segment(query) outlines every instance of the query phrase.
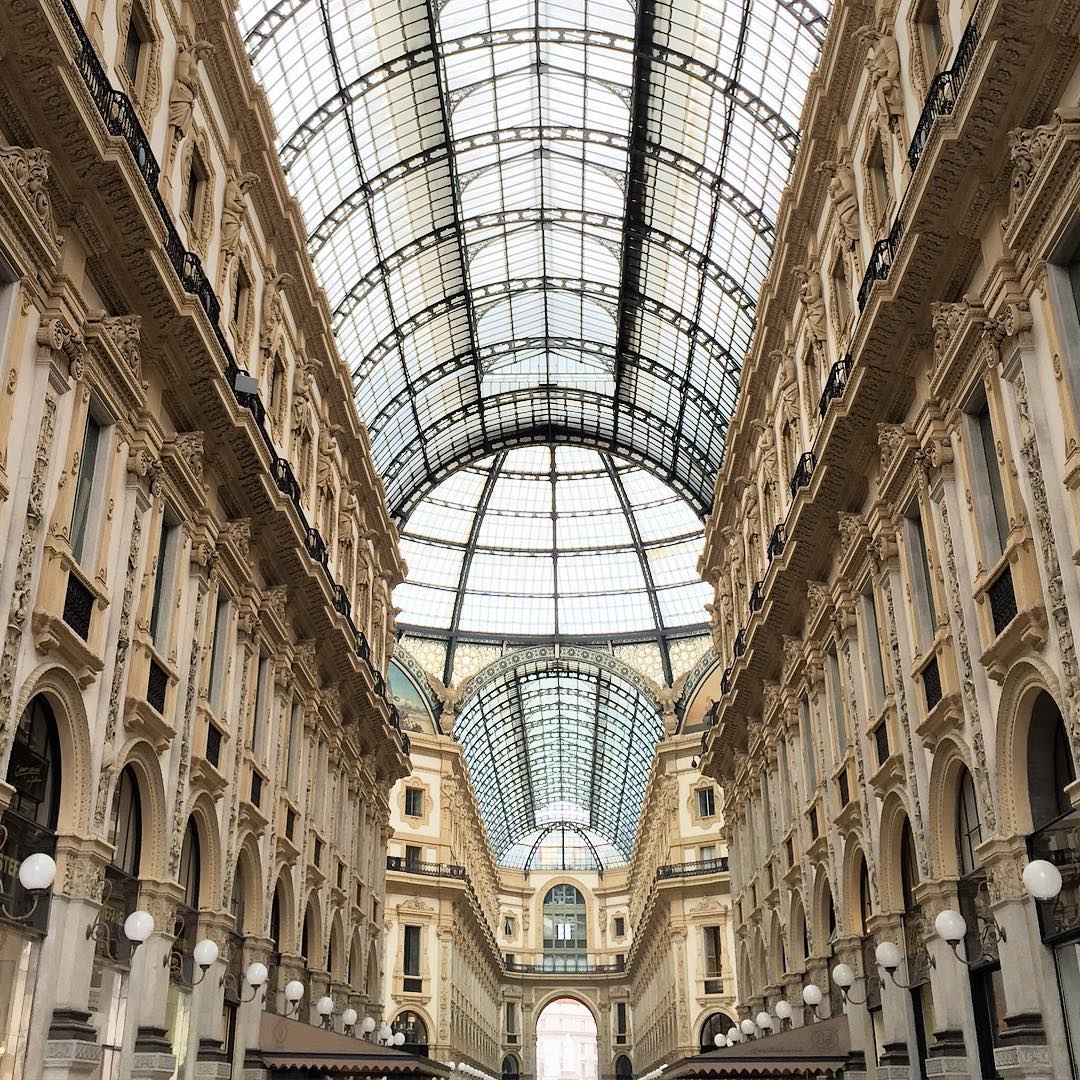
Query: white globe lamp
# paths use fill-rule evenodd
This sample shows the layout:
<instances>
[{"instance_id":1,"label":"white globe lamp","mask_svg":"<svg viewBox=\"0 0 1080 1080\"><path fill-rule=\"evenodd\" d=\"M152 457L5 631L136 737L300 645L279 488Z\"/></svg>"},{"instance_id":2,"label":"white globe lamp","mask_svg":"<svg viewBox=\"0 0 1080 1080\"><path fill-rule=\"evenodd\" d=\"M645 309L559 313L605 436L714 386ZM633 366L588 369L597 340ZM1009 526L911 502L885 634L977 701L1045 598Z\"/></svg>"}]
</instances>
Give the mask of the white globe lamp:
<instances>
[{"instance_id":1,"label":"white globe lamp","mask_svg":"<svg viewBox=\"0 0 1080 1080\"><path fill-rule=\"evenodd\" d=\"M1059 895L1063 884L1061 873L1053 863L1045 860L1033 860L1025 866L1022 875L1023 885L1029 893L1037 899L1048 900L1053 899Z\"/></svg>"},{"instance_id":2,"label":"white globe lamp","mask_svg":"<svg viewBox=\"0 0 1080 1080\"><path fill-rule=\"evenodd\" d=\"M853 984L855 980L855 976L853 968L849 965L842 963L838 963L832 970L832 980L835 985L843 990L849 989Z\"/></svg>"},{"instance_id":3,"label":"white globe lamp","mask_svg":"<svg viewBox=\"0 0 1080 1080\"><path fill-rule=\"evenodd\" d=\"M821 989L815 984L809 984L803 988L802 997L805 1004L811 1008L815 1008L820 1005L823 999L823 995Z\"/></svg>"},{"instance_id":4,"label":"white globe lamp","mask_svg":"<svg viewBox=\"0 0 1080 1080\"><path fill-rule=\"evenodd\" d=\"M25 858L19 866L18 875L20 883L26 891L39 892L50 889L54 882L56 874L56 864L52 857L45 853L35 853Z\"/></svg>"},{"instance_id":5,"label":"white globe lamp","mask_svg":"<svg viewBox=\"0 0 1080 1080\"><path fill-rule=\"evenodd\" d=\"M376 1024L376 1020L370 1016L365 1016L361 1025L361 1029L364 1034L370 1034L375 1030Z\"/></svg>"},{"instance_id":6,"label":"white globe lamp","mask_svg":"<svg viewBox=\"0 0 1080 1080\"><path fill-rule=\"evenodd\" d=\"M154 931L155 927L153 916L148 911L138 910L128 915L124 923L124 932L129 941L136 946L146 941Z\"/></svg>"},{"instance_id":7,"label":"white globe lamp","mask_svg":"<svg viewBox=\"0 0 1080 1080\"><path fill-rule=\"evenodd\" d=\"M303 996L305 991L304 984L298 980L290 980L286 985L284 989L284 994L285 1000L291 1004L295 1004L300 1001Z\"/></svg>"},{"instance_id":8,"label":"white globe lamp","mask_svg":"<svg viewBox=\"0 0 1080 1080\"><path fill-rule=\"evenodd\" d=\"M752 1036L756 1030L756 1025L754 1020L747 1018L742 1021L740 1025L742 1032L747 1036Z\"/></svg>"},{"instance_id":9,"label":"white globe lamp","mask_svg":"<svg viewBox=\"0 0 1080 1080\"><path fill-rule=\"evenodd\" d=\"M775 1009L777 1017L782 1021L791 1019L792 1015L792 1008L789 1002L785 1000L781 1000L777 1002Z\"/></svg>"},{"instance_id":10,"label":"white globe lamp","mask_svg":"<svg viewBox=\"0 0 1080 1080\"><path fill-rule=\"evenodd\" d=\"M714 1037L714 1045L718 1047L725 1045L726 1040L724 1035L718 1033Z\"/></svg>"},{"instance_id":11,"label":"white globe lamp","mask_svg":"<svg viewBox=\"0 0 1080 1080\"><path fill-rule=\"evenodd\" d=\"M266 983L269 973L267 966L259 962L254 962L247 966L245 973L245 980L248 985L256 989L261 987Z\"/></svg>"},{"instance_id":12,"label":"white globe lamp","mask_svg":"<svg viewBox=\"0 0 1080 1080\"><path fill-rule=\"evenodd\" d=\"M936 916L934 924L937 935L952 946L963 939L967 931L966 923L963 917L958 911L951 909L945 909Z\"/></svg>"},{"instance_id":13,"label":"white globe lamp","mask_svg":"<svg viewBox=\"0 0 1080 1080\"><path fill-rule=\"evenodd\" d=\"M350 1007L344 1010L342 1014L342 1019L343 1025L347 1028L353 1028L356 1024L358 1016L357 1011Z\"/></svg>"},{"instance_id":14,"label":"white globe lamp","mask_svg":"<svg viewBox=\"0 0 1080 1080\"><path fill-rule=\"evenodd\" d=\"M393 1037L393 1042L395 1046L399 1047L405 1044L405 1034L401 1031L397 1031Z\"/></svg>"},{"instance_id":15,"label":"white globe lamp","mask_svg":"<svg viewBox=\"0 0 1080 1080\"><path fill-rule=\"evenodd\" d=\"M216 943L210 939L202 939L193 948L193 958L196 964L204 971L215 963L219 955L219 949Z\"/></svg>"}]
</instances>

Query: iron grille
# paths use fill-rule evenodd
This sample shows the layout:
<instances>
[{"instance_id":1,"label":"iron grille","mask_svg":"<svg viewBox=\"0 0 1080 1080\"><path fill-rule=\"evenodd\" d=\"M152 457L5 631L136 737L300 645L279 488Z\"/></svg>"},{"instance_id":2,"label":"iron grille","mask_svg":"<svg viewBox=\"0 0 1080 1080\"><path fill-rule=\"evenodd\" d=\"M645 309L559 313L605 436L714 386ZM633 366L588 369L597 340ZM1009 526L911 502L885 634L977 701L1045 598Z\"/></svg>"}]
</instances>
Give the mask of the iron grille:
<instances>
[{"instance_id":1,"label":"iron grille","mask_svg":"<svg viewBox=\"0 0 1080 1080\"><path fill-rule=\"evenodd\" d=\"M731 688L731 676L732 672L730 667L722 673L721 686L722 694L727 694Z\"/></svg>"},{"instance_id":2,"label":"iron grille","mask_svg":"<svg viewBox=\"0 0 1080 1080\"><path fill-rule=\"evenodd\" d=\"M764 601L764 582L759 580L754 584L749 601L749 611L751 615L762 608Z\"/></svg>"},{"instance_id":3,"label":"iron grille","mask_svg":"<svg viewBox=\"0 0 1080 1080\"><path fill-rule=\"evenodd\" d=\"M767 552L770 561L774 558L779 557L783 552L786 540L785 531L785 524L781 521L773 529L769 542Z\"/></svg>"},{"instance_id":4,"label":"iron grille","mask_svg":"<svg viewBox=\"0 0 1080 1080\"><path fill-rule=\"evenodd\" d=\"M987 590L995 636L1000 635L1016 616L1018 612L1010 566L1006 565L1002 571Z\"/></svg>"},{"instance_id":5,"label":"iron grille","mask_svg":"<svg viewBox=\"0 0 1080 1080\"><path fill-rule=\"evenodd\" d=\"M926 703L927 713L931 712L942 699L942 692L938 664L936 654L929 661L922 670L921 677Z\"/></svg>"},{"instance_id":6,"label":"iron grille","mask_svg":"<svg viewBox=\"0 0 1080 1080\"><path fill-rule=\"evenodd\" d=\"M93 594L75 573L69 571L63 614L63 620L83 641L88 640L94 603Z\"/></svg>"},{"instance_id":7,"label":"iron grille","mask_svg":"<svg viewBox=\"0 0 1080 1080\"><path fill-rule=\"evenodd\" d=\"M733 652L735 660L744 655L746 648L745 633L745 628L740 628L735 640Z\"/></svg>"},{"instance_id":8,"label":"iron grille","mask_svg":"<svg viewBox=\"0 0 1080 1080\"><path fill-rule=\"evenodd\" d=\"M811 450L801 455L790 483L791 495L793 499L801 488L807 486L810 482L816 462L815 455Z\"/></svg>"},{"instance_id":9,"label":"iron grille","mask_svg":"<svg viewBox=\"0 0 1080 1080\"><path fill-rule=\"evenodd\" d=\"M904 233L903 220L898 216L893 223L888 236L878 241L874 246L870 260L858 293L858 305L860 312L864 309L874 285L879 281L887 279Z\"/></svg>"},{"instance_id":10,"label":"iron grille","mask_svg":"<svg viewBox=\"0 0 1080 1080\"><path fill-rule=\"evenodd\" d=\"M167 673L152 657L149 666L146 700L159 714L164 714L168 681Z\"/></svg>"},{"instance_id":11,"label":"iron grille","mask_svg":"<svg viewBox=\"0 0 1080 1080\"><path fill-rule=\"evenodd\" d=\"M852 361L849 352L843 359L836 362L832 367L819 401L819 412L823 419L826 414L831 401L842 397L845 391Z\"/></svg>"}]
</instances>

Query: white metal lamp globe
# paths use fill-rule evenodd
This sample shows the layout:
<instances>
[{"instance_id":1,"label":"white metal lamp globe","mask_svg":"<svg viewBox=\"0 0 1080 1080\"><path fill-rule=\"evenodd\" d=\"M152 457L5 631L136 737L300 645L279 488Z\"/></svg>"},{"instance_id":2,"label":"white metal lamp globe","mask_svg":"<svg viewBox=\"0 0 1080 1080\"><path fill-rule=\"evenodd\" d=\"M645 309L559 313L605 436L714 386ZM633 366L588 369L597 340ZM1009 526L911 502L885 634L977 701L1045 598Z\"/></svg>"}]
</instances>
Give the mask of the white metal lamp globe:
<instances>
[{"instance_id":1,"label":"white metal lamp globe","mask_svg":"<svg viewBox=\"0 0 1080 1080\"><path fill-rule=\"evenodd\" d=\"M393 1041L394 1045L399 1047L405 1044L405 1033L400 1031L394 1034Z\"/></svg>"},{"instance_id":2,"label":"white metal lamp globe","mask_svg":"<svg viewBox=\"0 0 1080 1080\"><path fill-rule=\"evenodd\" d=\"M331 997L325 995L320 997L316 1004L316 1010L319 1016L325 1017L330 1015L333 1010L333 1001Z\"/></svg>"},{"instance_id":3,"label":"white metal lamp globe","mask_svg":"<svg viewBox=\"0 0 1080 1080\"><path fill-rule=\"evenodd\" d=\"M1044 860L1033 860L1025 866L1022 876L1023 883L1028 892L1037 899L1049 900L1054 898L1060 893L1062 886L1062 877L1059 870L1051 862Z\"/></svg>"},{"instance_id":4,"label":"white metal lamp globe","mask_svg":"<svg viewBox=\"0 0 1080 1080\"><path fill-rule=\"evenodd\" d=\"M772 1016L767 1012L763 1011L757 1014L756 1021L758 1027L763 1030L769 1030L772 1026Z\"/></svg>"},{"instance_id":5,"label":"white metal lamp globe","mask_svg":"<svg viewBox=\"0 0 1080 1080\"><path fill-rule=\"evenodd\" d=\"M446 1063L448 1068L452 1073L457 1068L456 1063L452 1061Z\"/></svg>"},{"instance_id":6,"label":"white metal lamp globe","mask_svg":"<svg viewBox=\"0 0 1080 1080\"><path fill-rule=\"evenodd\" d=\"M742 1038L742 1034L740 1029L737 1025L728 1030L728 1044L731 1045L740 1042Z\"/></svg>"},{"instance_id":7,"label":"white metal lamp globe","mask_svg":"<svg viewBox=\"0 0 1080 1080\"><path fill-rule=\"evenodd\" d=\"M154 931L155 927L153 916L147 911L138 910L128 915L124 923L124 932L129 941L137 945L146 941Z\"/></svg>"},{"instance_id":8,"label":"white metal lamp globe","mask_svg":"<svg viewBox=\"0 0 1080 1080\"><path fill-rule=\"evenodd\" d=\"M245 981L252 987L256 989L264 985L268 978L268 968L263 964L259 962L254 962L247 967L245 974Z\"/></svg>"},{"instance_id":9,"label":"white metal lamp globe","mask_svg":"<svg viewBox=\"0 0 1080 1080\"><path fill-rule=\"evenodd\" d=\"M366 1034L373 1032L376 1026L376 1022L374 1018L370 1016L365 1016L361 1025L362 1032Z\"/></svg>"},{"instance_id":10,"label":"white metal lamp globe","mask_svg":"<svg viewBox=\"0 0 1080 1080\"><path fill-rule=\"evenodd\" d=\"M193 950L193 958L196 964L201 968L205 970L217 961L219 954L219 949L216 943L210 939L203 939L196 944Z\"/></svg>"},{"instance_id":11,"label":"white metal lamp globe","mask_svg":"<svg viewBox=\"0 0 1080 1080\"><path fill-rule=\"evenodd\" d=\"M724 1035L718 1033L714 1037L714 1045L718 1047L718 1048L726 1044L726 1040Z\"/></svg>"},{"instance_id":12,"label":"white metal lamp globe","mask_svg":"<svg viewBox=\"0 0 1080 1080\"><path fill-rule=\"evenodd\" d=\"M741 1029L745 1035L749 1036L753 1035L756 1030L756 1023L751 1019L747 1018L742 1021L740 1025Z\"/></svg>"},{"instance_id":13,"label":"white metal lamp globe","mask_svg":"<svg viewBox=\"0 0 1080 1080\"><path fill-rule=\"evenodd\" d=\"M952 909L945 909L935 917L935 930L942 939L951 944L955 944L962 940L968 930L963 916L957 911Z\"/></svg>"},{"instance_id":14,"label":"white metal lamp globe","mask_svg":"<svg viewBox=\"0 0 1080 1080\"><path fill-rule=\"evenodd\" d=\"M832 970L832 981L838 987L845 990L851 987L855 979L854 971L850 965L841 963L834 966Z\"/></svg>"},{"instance_id":15,"label":"white metal lamp globe","mask_svg":"<svg viewBox=\"0 0 1080 1080\"><path fill-rule=\"evenodd\" d=\"M803 988L802 995L803 1000L806 1005L815 1008L820 1005L823 998L822 990L815 984L809 984Z\"/></svg>"},{"instance_id":16,"label":"white metal lamp globe","mask_svg":"<svg viewBox=\"0 0 1080 1080\"><path fill-rule=\"evenodd\" d=\"M775 1009L777 1017L782 1020L787 1020L791 1018L792 1014L792 1008L789 1002L785 1000L781 1000L777 1002Z\"/></svg>"},{"instance_id":17,"label":"white metal lamp globe","mask_svg":"<svg viewBox=\"0 0 1080 1080\"><path fill-rule=\"evenodd\" d=\"M358 1015L355 1009L350 1007L345 1009L342 1014L342 1022L345 1027L354 1027L357 1021Z\"/></svg>"},{"instance_id":18,"label":"white metal lamp globe","mask_svg":"<svg viewBox=\"0 0 1080 1080\"><path fill-rule=\"evenodd\" d=\"M56 865L52 857L44 853L35 853L24 859L20 865L18 873L19 880L24 889L28 891L41 891L48 890L53 884L56 874Z\"/></svg>"},{"instance_id":19,"label":"white metal lamp globe","mask_svg":"<svg viewBox=\"0 0 1080 1080\"><path fill-rule=\"evenodd\" d=\"M287 1002L292 1003L298 1002L304 996L304 986L302 982L298 980L291 980L286 985L284 989L284 995Z\"/></svg>"},{"instance_id":20,"label":"white metal lamp globe","mask_svg":"<svg viewBox=\"0 0 1080 1080\"><path fill-rule=\"evenodd\" d=\"M900 958L900 953L898 948L895 943L886 941L878 945L875 951L875 957L878 964L887 971L891 972L899 966Z\"/></svg>"}]
</instances>

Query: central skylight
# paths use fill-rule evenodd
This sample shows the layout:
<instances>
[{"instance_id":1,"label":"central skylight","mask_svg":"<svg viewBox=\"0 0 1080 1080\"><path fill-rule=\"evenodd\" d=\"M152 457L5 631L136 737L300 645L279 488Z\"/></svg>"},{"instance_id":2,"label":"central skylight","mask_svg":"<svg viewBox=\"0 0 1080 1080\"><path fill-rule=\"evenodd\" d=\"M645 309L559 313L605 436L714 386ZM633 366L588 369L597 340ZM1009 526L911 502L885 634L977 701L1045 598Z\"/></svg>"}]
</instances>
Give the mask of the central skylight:
<instances>
[{"instance_id":1,"label":"central skylight","mask_svg":"<svg viewBox=\"0 0 1080 1080\"><path fill-rule=\"evenodd\" d=\"M776 210L795 155L800 110L825 31L827 0L242 0L238 15L255 72L266 87L285 168L308 225L310 252L330 303L339 347L355 373L356 394L393 512L402 518L438 482L477 457L529 440L595 446L650 467L687 496L700 515L709 509L743 357L751 340L758 290L769 263Z\"/></svg>"}]
</instances>

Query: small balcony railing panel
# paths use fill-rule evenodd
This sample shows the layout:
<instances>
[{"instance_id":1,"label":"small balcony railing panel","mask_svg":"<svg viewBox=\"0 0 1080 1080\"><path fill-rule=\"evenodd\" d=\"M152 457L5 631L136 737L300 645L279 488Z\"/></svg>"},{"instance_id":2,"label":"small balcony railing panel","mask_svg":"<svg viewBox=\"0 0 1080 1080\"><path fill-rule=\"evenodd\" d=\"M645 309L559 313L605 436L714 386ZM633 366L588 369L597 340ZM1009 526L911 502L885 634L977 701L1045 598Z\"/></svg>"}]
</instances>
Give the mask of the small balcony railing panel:
<instances>
[{"instance_id":1,"label":"small balcony railing panel","mask_svg":"<svg viewBox=\"0 0 1080 1080\"><path fill-rule=\"evenodd\" d=\"M666 864L656 868L655 880L660 881L728 872L728 856L721 856L715 858L678 863Z\"/></svg>"}]
</instances>

